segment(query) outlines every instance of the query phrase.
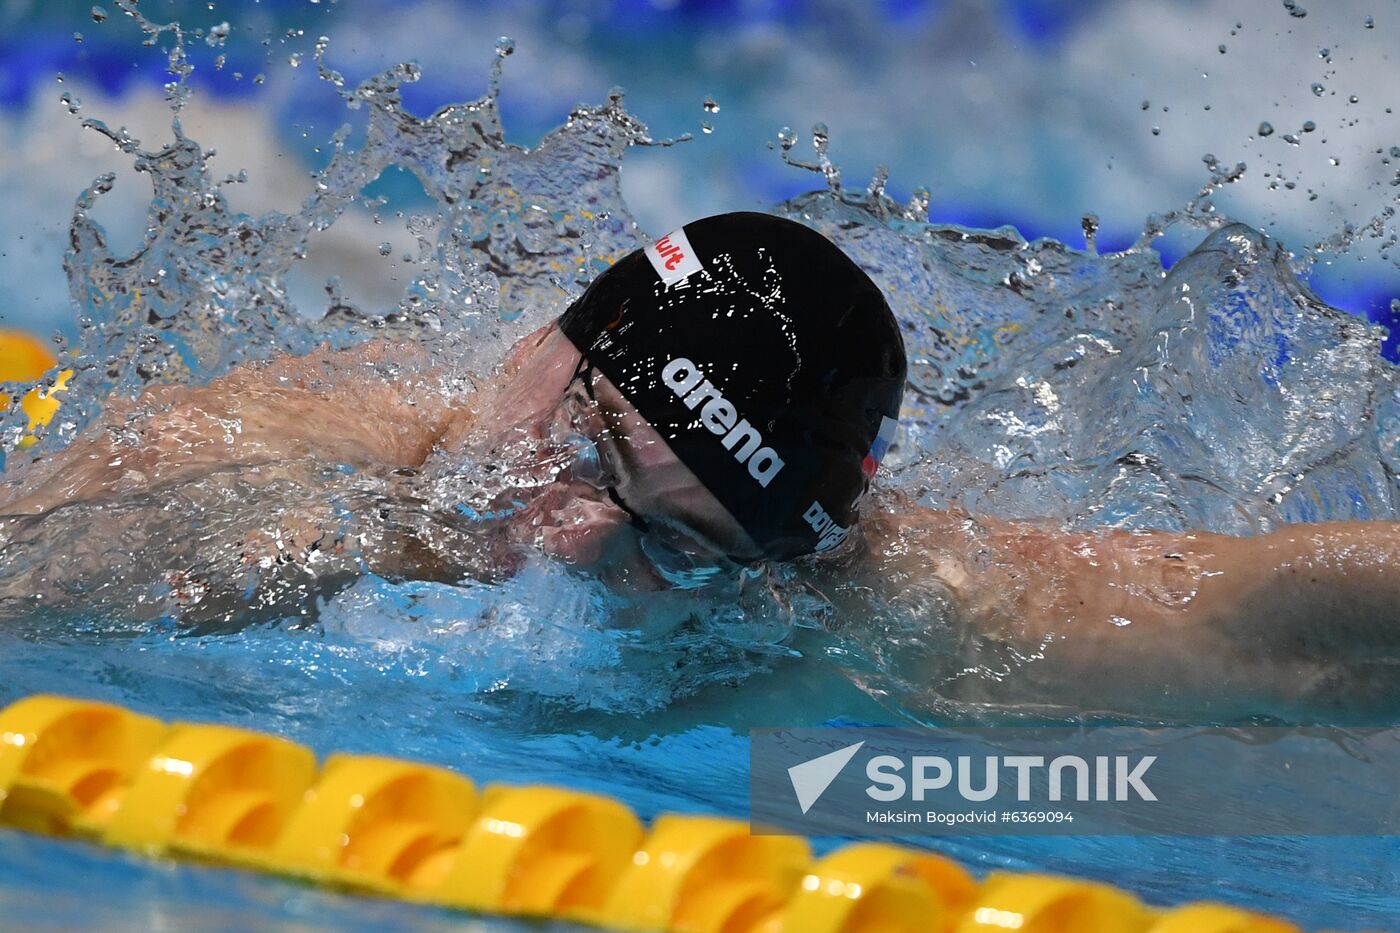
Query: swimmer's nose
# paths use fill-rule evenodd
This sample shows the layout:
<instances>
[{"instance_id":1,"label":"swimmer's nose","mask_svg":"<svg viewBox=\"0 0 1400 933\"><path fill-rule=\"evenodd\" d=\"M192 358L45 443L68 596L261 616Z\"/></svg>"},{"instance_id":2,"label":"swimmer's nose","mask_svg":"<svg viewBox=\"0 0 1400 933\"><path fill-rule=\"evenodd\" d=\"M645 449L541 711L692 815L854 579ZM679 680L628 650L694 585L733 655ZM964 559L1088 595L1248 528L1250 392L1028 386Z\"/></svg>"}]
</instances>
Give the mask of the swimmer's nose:
<instances>
[{"instance_id":1,"label":"swimmer's nose","mask_svg":"<svg viewBox=\"0 0 1400 933\"><path fill-rule=\"evenodd\" d=\"M657 574L640 549L630 515L610 501L580 494L551 509L545 516L540 545L546 554L580 568L595 572L600 579L631 592L665 589L665 581Z\"/></svg>"},{"instance_id":2,"label":"swimmer's nose","mask_svg":"<svg viewBox=\"0 0 1400 933\"><path fill-rule=\"evenodd\" d=\"M630 518L624 511L606 499L576 496L549 510L548 514L542 517L544 523L541 540L543 550L550 556L580 566L592 566L603 560L618 534L627 530Z\"/></svg>"}]
</instances>

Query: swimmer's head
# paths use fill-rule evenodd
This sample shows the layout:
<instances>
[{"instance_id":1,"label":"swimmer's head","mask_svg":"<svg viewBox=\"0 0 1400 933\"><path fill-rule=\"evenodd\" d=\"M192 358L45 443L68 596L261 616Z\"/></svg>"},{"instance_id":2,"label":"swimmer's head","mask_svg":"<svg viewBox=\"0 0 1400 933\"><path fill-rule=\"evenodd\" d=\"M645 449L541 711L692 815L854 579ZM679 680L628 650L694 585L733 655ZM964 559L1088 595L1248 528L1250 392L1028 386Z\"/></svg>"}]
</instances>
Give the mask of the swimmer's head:
<instances>
[{"instance_id":1,"label":"swimmer's head","mask_svg":"<svg viewBox=\"0 0 1400 933\"><path fill-rule=\"evenodd\" d=\"M695 494L721 506L720 532L727 551L743 559L787 559L836 547L855 523L861 498L893 437L907 369L899 326L875 283L828 239L800 224L763 213L733 213L696 221L621 260L600 276L560 319L560 328L601 380L586 372L585 386L607 385L639 416L628 434L624 453L638 460L653 456L657 464L636 463L648 481L629 485L663 501L681 495L682 483L668 479L661 467L679 468L700 482ZM629 501L625 490L610 486L617 504L644 523L654 524L652 503ZM642 435L654 439L652 454L634 440Z\"/></svg>"}]
</instances>

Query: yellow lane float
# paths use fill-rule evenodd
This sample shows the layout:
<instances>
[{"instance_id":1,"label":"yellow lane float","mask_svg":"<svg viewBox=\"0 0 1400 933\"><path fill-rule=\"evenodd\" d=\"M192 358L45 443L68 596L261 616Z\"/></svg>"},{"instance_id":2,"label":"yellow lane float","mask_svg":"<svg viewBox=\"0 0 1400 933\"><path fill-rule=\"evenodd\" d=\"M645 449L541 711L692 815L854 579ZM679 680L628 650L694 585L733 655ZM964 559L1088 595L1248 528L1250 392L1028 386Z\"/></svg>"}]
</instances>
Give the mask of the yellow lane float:
<instances>
[{"instance_id":1,"label":"yellow lane float","mask_svg":"<svg viewBox=\"0 0 1400 933\"><path fill-rule=\"evenodd\" d=\"M173 725L144 767L136 770L132 783L103 831L103 842L153 855L186 855L221 861L237 861L274 845L316 775L316 759L309 749L284 739L228 726L180 723Z\"/></svg>"},{"instance_id":2,"label":"yellow lane float","mask_svg":"<svg viewBox=\"0 0 1400 933\"><path fill-rule=\"evenodd\" d=\"M0 382L35 383L57 364L57 359L47 345L31 335L17 330L0 329ZM50 386L34 386L22 396L20 404L27 417L29 433L19 442L22 448L30 447L37 441L32 432L37 427L49 424L60 405L59 394L66 391L73 372L70 368L56 374ZM11 397L0 391L0 411L4 411L10 405Z\"/></svg>"},{"instance_id":3,"label":"yellow lane float","mask_svg":"<svg viewBox=\"0 0 1400 933\"><path fill-rule=\"evenodd\" d=\"M383 757L335 755L328 759L321 779L304 794L302 803L260 867L318 881L360 887L391 896L411 897L434 886L447 871L441 860L459 844L479 806L477 794L471 780L445 769Z\"/></svg>"},{"instance_id":4,"label":"yellow lane float","mask_svg":"<svg viewBox=\"0 0 1400 933\"><path fill-rule=\"evenodd\" d=\"M602 907L643 842L644 826L628 807L610 798L547 786L507 787L489 787L479 816L457 852L451 866L431 896L433 901L470 909L598 921Z\"/></svg>"},{"instance_id":5,"label":"yellow lane float","mask_svg":"<svg viewBox=\"0 0 1400 933\"><path fill-rule=\"evenodd\" d=\"M374 756L332 755L319 771L312 750L283 738L229 726L163 722L110 704L37 694L0 710L0 825L56 836L72 835L153 856L210 862L268 872L354 891L479 912L561 918L616 930L685 933L1160 933L1299 933L1288 923L1218 904L1198 903L1162 912L1107 884L1055 876L994 872L980 882L944 856L882 843L854 843L814 861L808 841L792 836L752 834L747 823L713 816L662 815L647 828L627 806L611 798L550 786L489 786L479 792L468 778L439 767Z\"/></svg>"}]
</instances>

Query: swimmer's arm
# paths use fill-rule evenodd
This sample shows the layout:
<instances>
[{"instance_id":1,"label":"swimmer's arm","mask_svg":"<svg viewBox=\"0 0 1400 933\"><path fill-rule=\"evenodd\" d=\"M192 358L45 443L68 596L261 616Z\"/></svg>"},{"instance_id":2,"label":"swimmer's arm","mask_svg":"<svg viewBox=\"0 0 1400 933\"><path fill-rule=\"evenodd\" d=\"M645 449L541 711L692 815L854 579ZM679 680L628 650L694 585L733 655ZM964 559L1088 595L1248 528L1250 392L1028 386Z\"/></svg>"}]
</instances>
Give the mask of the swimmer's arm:
<instances>
[{"instance_id":1,"label":"swimmer's arm","mask_svg":"<svg viewBox=\"0 0 1400 933\"><path fill-rule=\"evenodd\" d=\"M100 420L67 448L28 470L17 490L1 491L0 514L37 514L68 501L82 501L189 479L220 469L262 464L297 473L299 460L357 468L419 466L454 415L439 374L418 373L416 351L380 340L342 351L321 348L303 357L279 357L267 363L247 364L202 387L160 386L149 389L137 401L111 404Z\"/></svg>"},{"instance_id":2,"label":"swimmer's arm","mask_svg":"<svg viewBox=\"0 0 1400 933\"><path fill-rule=\"evenodd\" d=\"M1014 643L1039 666L1033 689L1059 695L1050 699L1080 707L1169 709L1175 703L1228 716L1267 713L1283 716L1307 716L1323 704L1347 710L1399 702L1394 673L1400 665L1400 522L1345 522L1290 526L1266 535L1239 537L1202 533L1131 532L1068 533L1028 523L973 520L962 514L928 512L875 521L875 553L898 553L900 564L921 563L950 589L967 623L989 639Z\"/></svg>"}]
</instances>

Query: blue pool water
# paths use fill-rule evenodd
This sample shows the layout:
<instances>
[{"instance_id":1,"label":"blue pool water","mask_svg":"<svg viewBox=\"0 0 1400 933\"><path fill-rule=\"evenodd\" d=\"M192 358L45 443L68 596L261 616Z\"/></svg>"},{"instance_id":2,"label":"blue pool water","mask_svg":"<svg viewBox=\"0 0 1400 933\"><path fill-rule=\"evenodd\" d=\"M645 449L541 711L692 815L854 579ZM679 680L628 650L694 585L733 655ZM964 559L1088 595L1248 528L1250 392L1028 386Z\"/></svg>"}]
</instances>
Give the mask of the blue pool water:
<instances>
[{"instance_id":1,"label":"blue pool water","mask_svg":"<svg viewBox=\"0 0 1400 933\"><path fill-rule=\"evenodd\" d=\"M362 646L340 645L275 629L218 637L65 638L59 642L0 634L7 675L0 693L3 703L42 690L111 700L159 716L221 722L277 732L306 743L319 753L342 751L395 754L457 768L480 782L551 782L613 794L647 817L666 811L747 814L748 726L758 723L893 722L890 717L823 665L794 658L739 686L718 686L652 713L617 716L560 712L534 698L484 690L477 677L444 661ZM1393 930L1400 906L1400 840L1380 838L1040 838L909 840L952 855L979 871L995 868L1065 872L1114 882L1157 904L1216 898L1284 915L1313 928ZM470 929L461 916L407 905L359 900L280 880L226 870L158 863L90 846L6 832L0 834L4 879L0 886L0 915L9 929L189 929L193 930ZM491 921L483 929L514 929L510 923Z\"/></svg>"},{"instance_id":2,"label":"blue pool water","mask_svg":"<svg viewBox=\"0 0 1400 933\"><path fill-rule=\"evenodd\" d=\"M1365 88L1392 65L1359 10L1318 2L1305 23L1272 4L1241 26L1229 4L1073 4L877 3L855 26L839 4L655 4L414 5L391 17L383 4L265 4L237 20L220 70L209 42L194 41L184 141L172 147L158 54L140 48L125 16L93 24L86 3L16 12L0 48L7 147L0 192L35 231L16 221L0 260L6 323L65 331L76 350L74 388L53 431L10 463L53 454L97 414L108 393L135 394L148 382L203 380L249 358L363 336L369 319L395 308L423 329L397 332L478 374L637 236L715 209L779 206L831 234L879 280L910 332L912 401L888 481L925 501L1015 518L1049 517L1075 527L1203 527L1240 534L1318 518L1396 518L1400 397L1378 333L1316 299L1384 320L1396 278L1382 236L1287 256L1261 230L1306 245L1368 220L1391 199L1387 102ZM91 533L97 513L74 510L0 550L10 583L95 550L111 573L65 606L6 602L0 629L0 704L40 691L110 700L160 717L236 724L289 736L319 752L374 752L444 764L485 782L551 782L614 794L647 818L665 810L745 815L750 727L938 721L968 712L889 645L942 623L934 606L871 602L868 615L831 624L799 601L725 607L687 596L639 610L684 621L648 638L615 621L637 611L586 581L536 562L504 584L360 581L318 600L314 625L282 611L242 619L236 632L199 618L139 571L195 559L214 576L232 557L216 530L244 528L284 502L262 499L190 522L128 506L153 545L136 552ZM1335 930L1400 929L1400 841L1388 838L915 838L973 867L1057 871L1112 881L1157 904L1216 898ZM338 895L225 870L168 864L0 831L0 924L18 929L515 929L514 924ZM498 97L513 148L496 140L496 97L473 100L501 32L518 37ZM53 69L85 100L77 115L134 127L125 153L54 105ZM789 158L820 164L807 124L830 121L827 173L784 165L774 123L798 125ZM1114 710L1132 719L1210 718L1170 691L1158 706ZM1209 183L1162 239L1138 238L1147 214L1187 202ZM330 34L326 65L347 72L346 102L316 70L310 43ZM451 101L481 126L445 130L420 117ZM1101 213L1100 255L1085 244L1078 215ZM1295 148L1279 138L1307 118L1325 128ZM171 12L208 26L226 14L170 3ZM1028 244L1013 231L952 228L953 220L1059 237ZM864 191L878 160L895 168L886 190ZM1149 55L1120 36L1175 36ZM690 130L697 140L665 149L642 143ZM364 316L312 321L332 301ZM483 246L512 261L487 271L474 258ZM632 85L625 103L600 103L615 80ZM347 149L332 160L332 133L348 120ZM560 103L593 102L564 128ZM1253 163L1242 181L1226 181L1237 157ZM365 480L349 475L333 491L355 495ZM107 170L71 219L71 200ZM370 77L412 56L423 66ZM1013 675L1004 702L1028 699ZM1324 395L1335 418L1309 417ZM221 178L248 168L247 187ZM1265 115L1279 132L1255 136Z\"/></svg>"}]
</instances>

